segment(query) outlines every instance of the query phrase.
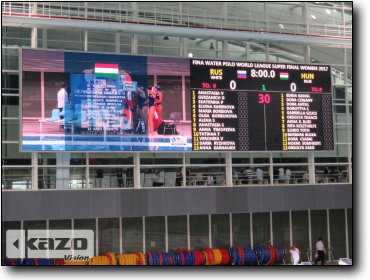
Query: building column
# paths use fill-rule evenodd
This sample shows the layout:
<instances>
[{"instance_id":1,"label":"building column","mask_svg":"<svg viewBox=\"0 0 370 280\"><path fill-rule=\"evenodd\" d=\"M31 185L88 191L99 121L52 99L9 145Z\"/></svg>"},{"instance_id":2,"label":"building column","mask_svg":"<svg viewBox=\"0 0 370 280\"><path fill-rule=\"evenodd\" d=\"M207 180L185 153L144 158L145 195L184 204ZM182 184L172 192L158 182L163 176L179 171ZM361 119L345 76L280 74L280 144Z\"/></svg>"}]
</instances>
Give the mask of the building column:
<instances>
[{"instance_id":1,"label":"building column","mask_svg":"<svg viewBox=\"0 0 370 280\"><path fill-rule=\"evenodd\" d=\"M83 32L84 36L84 51L87 52L88 50L88 31L83 31L84 33Z\"/></svg>"},{"instance_id":2,"label":"building column","mask_svg":"<svg viewBox=\"0 0 370 280\"><path fill-rule=\"evenodd\" d=\"M37 29L38 28L35 27L31 28L31 48L37 48Z\"/></svg>"},{"instance_id":3,"label":"building column","mask_svg":"<svg viewBox=\"0 0 370 280\"><path fill-rule=\"evenodd\" d=\"M233 185L232 168L232 153L230 152L226 152L226 186L228 186L232 187Z\"/></svg>"},{"instance_id":4,"label":"building column","mask_svg":"<svg viewBox=\"0 0 370 280\"><path fill-rule=\"evenodd\" d=\"M223 25L224 28L227 27L227 2L222 2L221 13L222 13Z\"/></svg>"},{"instance_id":5,"label":"building column","mask_svg":"<svg viewBox=\"0 0 370 280\"><path fill-rule=\"evenodd\" d=\"M134 187L136 189L141 189L140 178L140 153L136 152L134 154Z\"/></svg>"},{"instance_id":6,"label":"building column","mask_svg":"<svg viewBox=\"0 0 370 280\"><path fill-rule=\"evenodd\" d=\"M248 42L246 43L245 44L246 57L246 61L247 59L249 62L250 58L250 44L252 43Z\"/></svg>"},{"instance_id":7,"label":"building column","mask_svg":"<svg viewBox=\"0 0 370 280\"><path fill-rule=\"evenodd\" d=\"M116 33L115 36L115 45L116 49L115 51L116 53L120 53L120 33Z\"/></svg>"},{"instance_id":8,"label":"building column","mask_svg":"<svg viewBox=\"0 0 370 280\"><path fill-rule=\"evenodd\" d=\"M32 153L31 160L32 165L31 182L31 189L34 190L38 190L38 158L37 153Z\"/></svg>"},{"instance_id":9,"label":"building column","mask_svg":"<svg viewBox=\"0 0 370 280\"><path fill-rule=\"evenodd\" d=\"M310 46L304 46L304 63L311 63L310 52Z\"/></svg>"},{"instance_id":10,"label":"building column","mask_svg":"<svg viewBox=\"0 0 370 280\"><path fill-rule=\"evenodd\" d=\"M137 21L138 17L138 7L137 2L132 2L131 5L131 7L133 11L132 17L132 21L135 21L133 22Z\"/></svg>"},{"instance_id":11,"label":"building column","mask_svg":"<svg viewBox=\"0 0 370 280\"><path fill-rule=\"evenodd\" d=\"M314 156L314 152L308 152L308 160L309 166L308 170L309 176L309 184L315 184L315 169Z\"/></svg>"},{"instance_id":12,"label":"building column","mask_svg":"<svg viewBox=\"0 0 370 280\"><path fill-rule=\"evenodd\" d=\"M228 42L227 40L223 40L222 43L222 59L228 59Z\"/></svg>"},{"instance_id":13,"label":"building column","mask_svg":"<svg viewBox=\"0 0 370 280\"><path fill-rule=\"evenodd\" d=\"M179 4L179 23L178 24L182 25L182 13L183 7L182 6L182 2L178 2Z\"/></svg>"},{"instance_id":14,"label":"building column","mask_svg":"<svg viewBox=\"0 0 370 280\"><path fill-rule=\"evenodd\" d=\"M131 53L134 54L138 54L138 37L137 37L138 35L137 34L133 34L131 38L132 44Z\"/></svg>"}]
</instances>

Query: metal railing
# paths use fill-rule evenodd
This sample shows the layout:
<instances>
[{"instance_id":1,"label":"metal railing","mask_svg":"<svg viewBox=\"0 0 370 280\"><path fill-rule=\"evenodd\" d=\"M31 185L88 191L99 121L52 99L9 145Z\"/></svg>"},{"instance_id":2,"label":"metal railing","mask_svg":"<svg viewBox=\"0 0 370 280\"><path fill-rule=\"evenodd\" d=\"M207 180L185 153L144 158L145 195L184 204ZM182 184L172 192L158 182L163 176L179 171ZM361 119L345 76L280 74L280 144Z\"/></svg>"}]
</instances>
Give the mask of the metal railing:
<instances>
[{"instance_id":1,"label":"metal railing","mask_svg":"<svg viewBox=\"0 0 370 280\"><path fill-rule=\"evenodd\" d=\"M302 18L302 22L267 20L257 14L228 12L226 18L222 11L218 10L211 10L187 8L160 7L151 5L138 5L136 9L132 8L132 4L117 2L2 2L2 16L14 16L85 20L104 21L124 23L146 24L168 26L178 26L190 28L199 28L227 30L246 31L264 33L289 34L311 36L317 36L335 39L352 38L352 23L343 25L342 21L334 20L331 24L316 19L314 23L309 17L306 21Z\"/></svg>"}]
</instances>

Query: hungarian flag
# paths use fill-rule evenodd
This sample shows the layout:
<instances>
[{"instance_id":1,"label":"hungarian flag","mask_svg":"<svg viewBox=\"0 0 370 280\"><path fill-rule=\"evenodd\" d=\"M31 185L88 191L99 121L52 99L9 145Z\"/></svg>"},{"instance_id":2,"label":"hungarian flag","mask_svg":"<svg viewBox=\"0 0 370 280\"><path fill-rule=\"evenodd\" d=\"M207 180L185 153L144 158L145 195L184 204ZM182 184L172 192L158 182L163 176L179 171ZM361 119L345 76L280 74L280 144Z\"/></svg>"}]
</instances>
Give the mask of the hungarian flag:
<instances>
[{"instance_id":1,"label":"hungarian flag","mask_svg":"<svg viewBox=\"0 0 370 280\"><path fill-rule=\"evenodd\" d=\"M118 77L119 69L118 64L109 64L95 63L95 76L98 77L119 78Z\"/></svg>"},{"instance_id":2,"label":"hungarian flag","mask_svg":"<svg viewBox=\"0 0 370 280\"><path fill-rule=\"evenodd\" d=\"M125 81L124 84L125 88L134 88L134 86L133 82L129 81Z\"/></svg>"},{"instance_id":3,"label":"hungarian flag","mask_svg":"<svg viewBox=\"0 0 370 280\"><path fill-rule=\"evenodd\" d=\"M280 80L288 80L289 78L289 73L285 72L280 72Z\"/></svg>"}]
</instances>

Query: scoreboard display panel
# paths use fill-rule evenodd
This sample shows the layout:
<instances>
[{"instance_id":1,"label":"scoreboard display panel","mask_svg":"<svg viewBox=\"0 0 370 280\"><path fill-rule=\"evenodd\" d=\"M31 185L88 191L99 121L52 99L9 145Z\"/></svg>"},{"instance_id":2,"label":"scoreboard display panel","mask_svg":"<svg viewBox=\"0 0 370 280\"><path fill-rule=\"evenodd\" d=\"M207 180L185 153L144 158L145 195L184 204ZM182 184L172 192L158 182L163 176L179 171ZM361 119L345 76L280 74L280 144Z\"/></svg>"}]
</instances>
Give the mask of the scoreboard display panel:
<instances>
[{"instance_id":1,"label":"scoreboard display panel","mask_svg":"<svg viewBox=\"0 0 370 280\"><path fill-rule=\"evenodd\" d=\"M40 151L151 151L162 152L185 151L314 151L333 150L333 129L331 79L331 67L327 65L313 65L260 62L243 62L220 60L194 59L179 57L162 57L96 53L84 53L44 50L22 49L20 105L20 150L25 152Z\"/></svg>"},{"instance_id":2,"label":"scoreboard display panel","mask_svg":"<svg viewBox=\"0 0 370 280\"><path fill-rule=\"evenodd\" d=\"M308 65L300 64L244 62L197 59L190 59L190 76L192 135L192 151L311 151L334 150L333 133L331 67L327 65Z\"/></svg>"}]
</instances>

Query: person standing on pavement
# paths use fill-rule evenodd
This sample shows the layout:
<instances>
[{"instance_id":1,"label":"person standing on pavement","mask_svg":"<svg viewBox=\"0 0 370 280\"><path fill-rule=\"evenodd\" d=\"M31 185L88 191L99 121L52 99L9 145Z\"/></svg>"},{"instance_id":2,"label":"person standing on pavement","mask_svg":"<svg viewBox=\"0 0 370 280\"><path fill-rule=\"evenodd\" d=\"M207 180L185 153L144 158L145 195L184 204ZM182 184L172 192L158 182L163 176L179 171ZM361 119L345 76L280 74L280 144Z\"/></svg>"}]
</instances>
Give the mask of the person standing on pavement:
<instances>
[{"instance_id":1,"label":"person standing on pavement","mask_svg":"<svg viewBox=\"0 0 370 280\"><path fill-rule=\"evenodd\" d=\"M318 242L316 244L316 252L318 255L318 257L315 262L315 265L317 265L317 263L320 259L321 261L321 265L324 265L324 254L326 254L326 249L325 251L324 245L322 241L322 238L320 237Z\"/></svg>"},{"instance_id":2,"label":"person standing on pavement","mask_svg":"<svg viewBox=\"0 0 370 280\"><path fill-rule=\"evenodd\" d=\"M298 263L300 259L299 251L298 248L297 248L293 246L291 246L290 249L290 253L292 254L293 260L293 265L298 265Z\"/></svg>"}]
</instances>

